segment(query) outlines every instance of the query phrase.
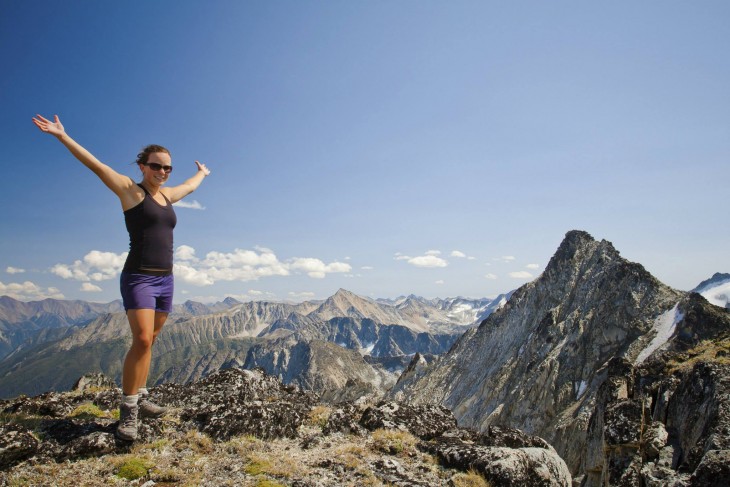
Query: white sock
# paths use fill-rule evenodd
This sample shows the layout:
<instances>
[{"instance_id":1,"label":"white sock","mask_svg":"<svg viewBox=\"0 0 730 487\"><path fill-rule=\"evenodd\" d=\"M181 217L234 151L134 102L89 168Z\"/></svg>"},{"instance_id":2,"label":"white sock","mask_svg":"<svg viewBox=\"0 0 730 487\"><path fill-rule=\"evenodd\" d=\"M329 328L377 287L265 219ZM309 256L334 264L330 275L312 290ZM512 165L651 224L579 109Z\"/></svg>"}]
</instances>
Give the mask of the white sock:
<instances>
[{"instance_id":1,"label":"white sock","mask_svg":"<svg viewBox=\"0 0 730 487\"><path fill-rule=\"evenodd\" d=\"M149 395L148 389L145 387L140 387L138 390L138 395L144 396Z\"/></svg>"},{"instance_id":2,"label":"white sock","mask_svg":"<svg viewBox=\"0 0 730 487\"><path fill-rule=\"evenodd\" d=\"M126 395L122 394L122 403L128 406L136 406L140 397L137 394L133 395Z\"/></svg>"}]
</instances>

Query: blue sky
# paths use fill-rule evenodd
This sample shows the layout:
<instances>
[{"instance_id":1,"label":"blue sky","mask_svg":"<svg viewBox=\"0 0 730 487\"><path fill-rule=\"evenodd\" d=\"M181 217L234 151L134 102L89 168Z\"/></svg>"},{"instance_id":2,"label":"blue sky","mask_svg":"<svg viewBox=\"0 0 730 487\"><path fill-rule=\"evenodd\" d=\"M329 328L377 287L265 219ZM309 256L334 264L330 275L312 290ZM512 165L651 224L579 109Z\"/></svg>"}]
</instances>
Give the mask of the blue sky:
<instances>
[{"instance_id":1,"label":"blue sky","mask_svg":"<svg viewBox=\"0 0 730 487\"><path fill-rule=\"evenodd\" d=\"M31 116L59 114L69 134L114 169L137 179L132 161L142 145L163 144L173 152L172 185L193 174L196 159L207 164L213 174L185 201L199 208L178 208L176 300L324 298L342 287L365 296L491 296L514 289L538 276L568 230L581 229L614 243L624 257L640 263L665 284L688 290L715 272L730 272L727 171L730 153L730 4L722 1L573 2L421 1L235 1L195 2L3 1L0 19L0 130L3 140L0 204L0 293L27 300L51 296L105 302L118 298L118 272L129 243L117 198L53 138L35 129Z\"/></svg>"}]
</instances>

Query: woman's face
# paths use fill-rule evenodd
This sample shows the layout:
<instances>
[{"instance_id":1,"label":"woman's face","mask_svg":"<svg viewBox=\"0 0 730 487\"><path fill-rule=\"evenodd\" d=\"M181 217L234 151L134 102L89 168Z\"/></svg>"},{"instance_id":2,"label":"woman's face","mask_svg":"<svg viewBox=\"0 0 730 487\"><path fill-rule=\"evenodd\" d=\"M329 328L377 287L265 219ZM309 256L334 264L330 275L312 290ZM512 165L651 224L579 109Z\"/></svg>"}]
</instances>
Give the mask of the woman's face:
<instances>
[{"instance_id":1,"label":"woman's face","mask_svg":"<svg viewBox=\"0 0 730 487\"><path fill-rule=\"evenodd\" d=\"M170 172L163 170L166 167L172 168L171 161L171 157L168 153L162 152L155 152L148 155L147 165L141 165L144 180L155 186L160 186L166 182L169 177ZM152 165L159 168L157 170L153 169Z\"/></svg>"}]
</instances>

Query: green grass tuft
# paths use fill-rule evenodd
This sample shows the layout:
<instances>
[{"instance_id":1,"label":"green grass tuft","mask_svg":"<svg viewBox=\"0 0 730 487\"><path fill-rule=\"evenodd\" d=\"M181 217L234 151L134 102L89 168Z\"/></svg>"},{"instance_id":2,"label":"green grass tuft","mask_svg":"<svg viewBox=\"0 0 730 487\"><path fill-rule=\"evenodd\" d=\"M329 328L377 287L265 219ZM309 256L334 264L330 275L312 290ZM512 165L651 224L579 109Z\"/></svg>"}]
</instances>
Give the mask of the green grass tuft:
<instances>
[{"instance_id":1,"label":"green grass tuft","mask_svg":"<svg viewBox=\"0 0 730 487\"><path fill-rule=\"evenodd\" d=\"M130 457L120 463L117 470L117 476L128 480L135 480L147 475L149 471L154 465L150 460L137 457Z\"/></svg>"}]
</instances>

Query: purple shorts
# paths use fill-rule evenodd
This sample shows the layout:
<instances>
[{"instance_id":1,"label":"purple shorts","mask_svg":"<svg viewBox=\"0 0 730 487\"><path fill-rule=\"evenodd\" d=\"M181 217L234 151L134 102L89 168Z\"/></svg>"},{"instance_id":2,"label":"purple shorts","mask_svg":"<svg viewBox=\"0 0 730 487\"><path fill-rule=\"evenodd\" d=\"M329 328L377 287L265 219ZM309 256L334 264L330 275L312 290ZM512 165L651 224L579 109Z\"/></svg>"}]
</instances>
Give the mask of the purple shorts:
<instances>
[{"instance_id":1,"label":"purple shorts","mask_svg":"<svg viewBox=\"0 0 730 487\"><path fill-rule=\"evenodd\" d=\"M159 276L122 272L120 280L120 285L122 298L125 311L131 309L153 309L158 312L170 313L172 310L172 305L174 289L174 280L173 275Z\"/></svg>"}]
</instances>

